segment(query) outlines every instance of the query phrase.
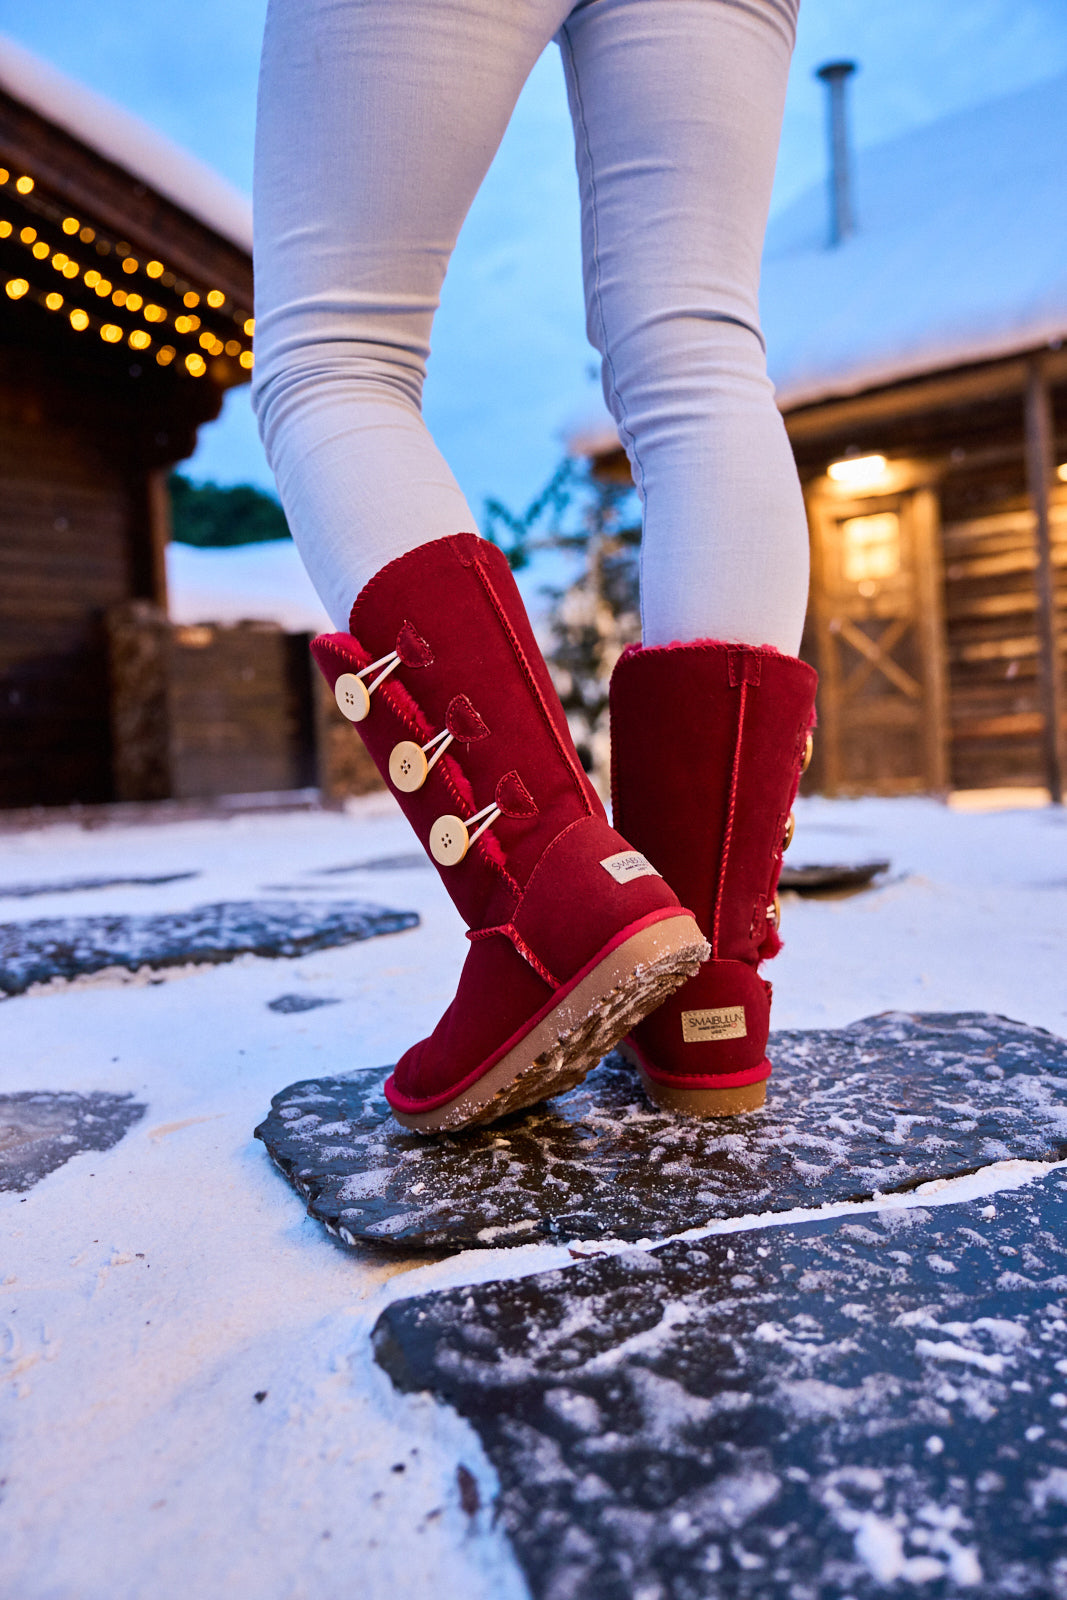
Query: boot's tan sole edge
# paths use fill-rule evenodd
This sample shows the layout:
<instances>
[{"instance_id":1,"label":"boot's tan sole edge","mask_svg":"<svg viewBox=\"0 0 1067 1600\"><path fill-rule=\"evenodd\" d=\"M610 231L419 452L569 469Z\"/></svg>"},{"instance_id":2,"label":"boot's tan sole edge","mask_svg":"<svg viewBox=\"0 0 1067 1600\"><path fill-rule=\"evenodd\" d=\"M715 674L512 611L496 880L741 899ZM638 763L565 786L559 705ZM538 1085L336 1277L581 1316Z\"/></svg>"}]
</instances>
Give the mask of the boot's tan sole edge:
<instances>
[{"instance_id":1,"label":"boot's tan sole edge","mask_svg":"<svg viewBox=\"0 0 1067 1600\"><path fill-rule=\"evenodd\" d=\"M646 1095L658 1108L672 1113L693 1117L729 1117L761 1109L765 1103L768 1078L744 1085L719 1088L699 1088L691 1089L662 1084L650 1078L636 1054L623 1044L618 1051L628 1063L637 1069Z\"/></svg>"},{"instance_id":2,"label":"boot's tan sole edge","mask_svg":"<svg viewBox=\"0 0 1067 1600\"><path fill-rule=\"evenodd\" d=\"M471 1087L451 1102L424 1113L392 1112L403 1127L426 1135L484 1124L576 1086L610 1049L706 961L709 948L694 919L680 915L659 921L633 935L597 965L540 1023Z\"/></svg>"}]
</instances>

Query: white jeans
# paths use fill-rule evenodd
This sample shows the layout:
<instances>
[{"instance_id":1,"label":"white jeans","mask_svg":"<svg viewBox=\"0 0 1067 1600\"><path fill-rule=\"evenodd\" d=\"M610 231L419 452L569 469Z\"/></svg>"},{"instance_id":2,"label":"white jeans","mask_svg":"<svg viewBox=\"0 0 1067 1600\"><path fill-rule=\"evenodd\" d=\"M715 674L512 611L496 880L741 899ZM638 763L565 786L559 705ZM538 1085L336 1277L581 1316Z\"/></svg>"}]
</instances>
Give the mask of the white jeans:
<instances>
[{"instance_id":1,"label":"white jeans","mask_svg":"<svg viewBox=\"0 0 1067 1600\"><path fill-rule=\"evenodd\" d=\"M602 359L603 385L643 499L642 598L645 643L712 637L797 651L805 609L808 551L804 507L787 437L768 380L758 316L759 266L799 0L345 0L270 0L262 63L255 181L256 359L253 393L260 429L292 531L315 586L339 628L363 584L388 560L432 539L477 526L463 495L422 420L420 406L434 312L455 239L533 64L553 36L561 49L573 119L581 199L587 330Z\"/></svg>"}]
</instances>

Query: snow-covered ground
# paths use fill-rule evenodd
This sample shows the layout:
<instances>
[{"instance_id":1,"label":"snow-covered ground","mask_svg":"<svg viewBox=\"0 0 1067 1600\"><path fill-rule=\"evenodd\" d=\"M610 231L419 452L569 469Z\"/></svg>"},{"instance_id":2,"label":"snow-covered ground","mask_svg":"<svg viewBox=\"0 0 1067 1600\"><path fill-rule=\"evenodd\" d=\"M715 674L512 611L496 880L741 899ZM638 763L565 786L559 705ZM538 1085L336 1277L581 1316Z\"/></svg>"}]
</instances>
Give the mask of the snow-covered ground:
<instances>
[{"instance_id":1,"label":"snow-covered ground","mask_svg":"<svg viewBox=\"0 0 1067 1600\"><path fill-rule=\"evenodd\" d=\"M169 883L0 900L2 920L171 910L260 894L365 899L422 914L419 929L294 960L255 959L128 981L105 977L0 1004L4 1090L129 1090L149 1107L143 1119L106 1154L80 1154L24 1194L0 1194L4 1223L0 1281L0 1593L24 1600L217 1600L234 1595L283 1600L436 1595L506 1600L526 1591L490 1510L494 1478L470 1429L428 1399L399 1397L370 1357L368 1332L387 1301L435 1287L541 1270L570 1261L561 1246L472 1252L439 1261L343 1252L310 1220L251 1135L277 1089L299 1078L390 1062L447 1004L466 945L434 872L411 864L322 875L320 869L411 855L415 846L388 796L371 796L344 813L262 815L83 831L68 825L0 836L0 884L191 872L199 876ZM1067 1035L1067 816L1052 808L967 812L926 800L801 803L792 863L890 859L889 881L868 893L824 901L785 899L785 950L773 968L777 1027L833 1027L885 1009L996 1011ZM928 1206L1026 1180L1033 1164L1011 1163L919 1195ZM266 1002L293 993L341 1001L318 1010L279 1015ZM481 1510L464 1512L455 1470L460 1462L481 1482Z\"/></svg>"}]
</instances>

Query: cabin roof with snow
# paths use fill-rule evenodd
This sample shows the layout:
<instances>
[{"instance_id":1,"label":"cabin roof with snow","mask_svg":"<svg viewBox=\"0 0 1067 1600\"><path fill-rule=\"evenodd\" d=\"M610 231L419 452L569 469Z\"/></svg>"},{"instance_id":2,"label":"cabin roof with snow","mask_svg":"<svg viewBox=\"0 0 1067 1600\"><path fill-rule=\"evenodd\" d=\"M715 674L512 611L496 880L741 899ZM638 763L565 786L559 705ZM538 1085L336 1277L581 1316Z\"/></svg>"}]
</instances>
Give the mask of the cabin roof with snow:
<instances>
[{"instance_id":1,"label":"cabin roof with snow","mask_svg":"<svg viewBox=\"0 0 1067 1600\"><path fill-rule=\"evenodd\" d=\"M852 164L857 231L838 246L828 247L826 185L813 187L771 221L764 254L761 305L772 376L784 411L946 369L974 365L1067 339L1067 185L1063 153L1067 144L1067 73L951 116L857 153Z\"/></svg>"},{"instance_id":2,"label":"cabin roof with snow","mask_svg":"<svg viewBox=\"0 0 1067 1600\"><path fill-rule=\"evenodd\" d=\"M8 300L64 329L68 342L100 339L127 360L130 350L184 381L204 379L217 391L248 380L252 361L251 209L249 203L214 173L134 117L67 77L6 37L0 36L0 278Z\"/></svg>"}]
</instances>

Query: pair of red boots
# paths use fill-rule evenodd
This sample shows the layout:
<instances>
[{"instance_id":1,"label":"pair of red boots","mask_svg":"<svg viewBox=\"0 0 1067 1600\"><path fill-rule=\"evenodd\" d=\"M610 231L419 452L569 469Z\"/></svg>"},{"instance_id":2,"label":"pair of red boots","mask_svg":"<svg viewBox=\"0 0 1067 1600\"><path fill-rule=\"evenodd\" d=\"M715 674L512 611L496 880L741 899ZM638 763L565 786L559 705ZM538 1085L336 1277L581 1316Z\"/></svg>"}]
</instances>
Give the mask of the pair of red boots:
<instances>
[{"instance_id":1,"label":"pair of red boots","mask_svg":"<svg viewBox=\"0 0 1067 1600\"><path fill-rule=\"evenodd\" d=\"M402 1056L385 1088L400 1123L426 1133L483 1123L574 1086L620 1040L656 1104L693 1115L731 1114L763 1103L770 994L756 967L779 948L775 891L813 717L815 673L775 651L707 642L625 652L611 685L614 830L578 760L565 718L503 554L471 533L423 545L382 569L357 597L347 634L323 635L312 644L316 660L429 854L469 929L470 946L456 997L431 1035Z\"/></svg>"}]
</instances>

